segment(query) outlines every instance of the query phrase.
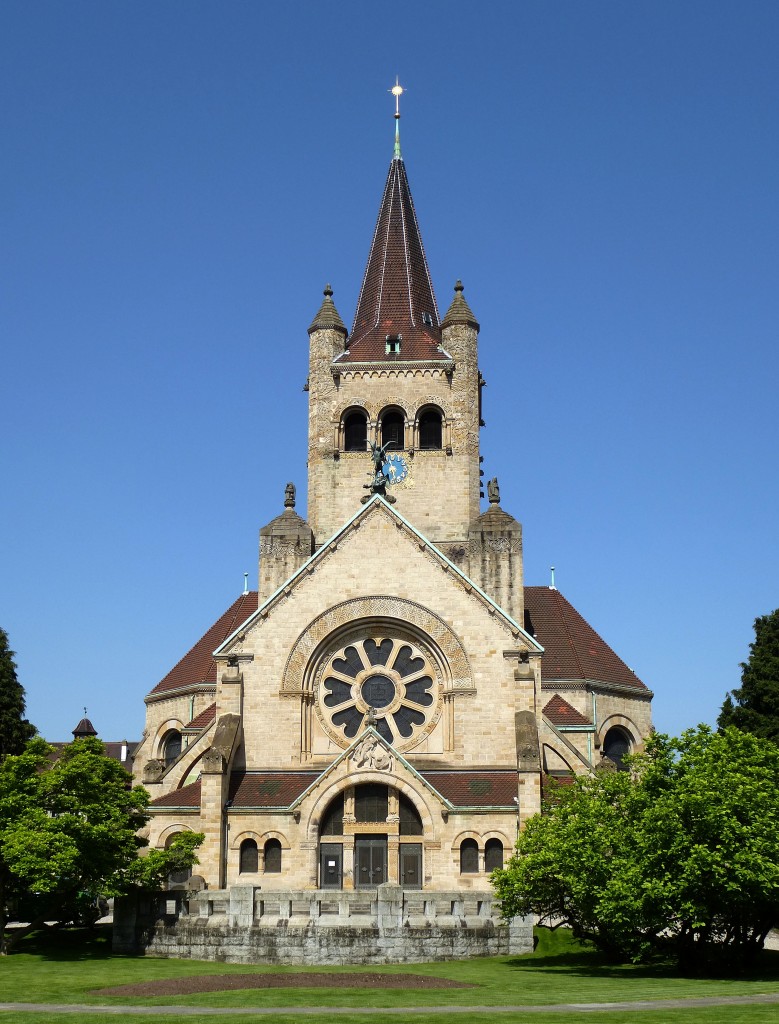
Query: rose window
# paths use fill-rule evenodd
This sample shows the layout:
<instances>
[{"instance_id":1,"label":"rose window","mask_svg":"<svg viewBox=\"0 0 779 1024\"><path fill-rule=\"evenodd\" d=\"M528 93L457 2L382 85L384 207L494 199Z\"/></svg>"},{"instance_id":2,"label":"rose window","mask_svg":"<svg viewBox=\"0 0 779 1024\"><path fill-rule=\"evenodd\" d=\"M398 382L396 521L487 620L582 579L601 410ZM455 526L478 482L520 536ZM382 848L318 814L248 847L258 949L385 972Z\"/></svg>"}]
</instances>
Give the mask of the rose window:
<instances>
[{"instance_id":1,"label":"rose window","mask_svg":"<svg viewBox=\"0 0 779 1024\"><path fill-rule=\"evenodd\" d=\"M367 716L372 712L377 732L388 742L396 746L409 746L432 724L436 703L436 674L428 656L408 641L388 638L369 638L350 643L331 656L324 668L321 687L321 710L328 729L337 739L351 741L364 728Z\"/></svg>"}]
</instances>

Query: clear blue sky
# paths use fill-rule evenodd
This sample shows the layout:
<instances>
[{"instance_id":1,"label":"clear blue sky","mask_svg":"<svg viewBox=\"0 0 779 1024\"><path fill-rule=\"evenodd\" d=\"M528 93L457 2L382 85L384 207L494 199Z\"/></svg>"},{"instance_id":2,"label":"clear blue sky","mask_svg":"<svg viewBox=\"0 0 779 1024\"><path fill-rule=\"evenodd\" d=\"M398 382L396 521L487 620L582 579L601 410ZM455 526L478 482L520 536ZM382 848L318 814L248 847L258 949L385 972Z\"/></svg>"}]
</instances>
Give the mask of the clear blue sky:
<instances>
[{"instance_id":1,"label":"clear blue sky","mask_svg":"<svg viewBox=\"0 0 779 1024\"><path fill-rule=\"evenodd\" d=\"M502 506L524 524L526 582L546 584L554 563L559 588L655 692L655 722L669 732L715 718L726 691L738 684L755 617L779 606L777 430L779 3L706 0L513 0L509 2L199 2L195 0L5 0L0 9L1 424L0 619L15 649L31 718L49 739L66 739L85 706L103 739L140 737L144 696L242 589L244 570L256 586L257 529L280 511L287 479L305 495L307 327L330 280L341 315L350 324L392 148L391 86L397 73L404 85L403 150L440 308L446 309L457 276L478 319L485 389L484 469L500 479Z\"/></svg>"}]
</instances>

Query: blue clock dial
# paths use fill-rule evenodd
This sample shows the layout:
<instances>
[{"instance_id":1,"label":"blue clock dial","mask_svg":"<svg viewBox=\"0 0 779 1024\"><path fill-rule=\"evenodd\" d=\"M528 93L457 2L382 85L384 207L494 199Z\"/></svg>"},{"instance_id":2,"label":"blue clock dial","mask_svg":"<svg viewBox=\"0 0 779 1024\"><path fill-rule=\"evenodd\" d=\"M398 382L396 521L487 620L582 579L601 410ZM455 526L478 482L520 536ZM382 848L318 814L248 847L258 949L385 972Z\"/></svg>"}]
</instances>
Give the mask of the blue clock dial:
<instances>
[{"instance_id":1,"label":"blue clock dial","mask_svg":"<svg viewBox=\"0 0 779 1024\"><path fill-rule=\"evenodd\" d=\"M397 453L391 453L386 455L384 463L382 467L382 472L390 485L399 483L406 479L408 475L408 465L403 456Z\"/></svg>"}]
</instances>

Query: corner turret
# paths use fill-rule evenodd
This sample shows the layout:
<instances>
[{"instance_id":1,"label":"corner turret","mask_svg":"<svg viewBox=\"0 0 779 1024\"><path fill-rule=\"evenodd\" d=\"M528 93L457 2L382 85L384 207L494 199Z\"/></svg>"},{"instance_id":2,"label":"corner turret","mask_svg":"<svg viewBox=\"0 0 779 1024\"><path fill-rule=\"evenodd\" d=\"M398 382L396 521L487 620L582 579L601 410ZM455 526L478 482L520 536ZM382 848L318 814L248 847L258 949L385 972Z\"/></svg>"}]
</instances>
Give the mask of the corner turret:
<instances>
[{"instance_id":1,"label":"corner turret","mask_svg":"<svg viewBox=\"0 0 779 1024\"><path fill-rule=\"evenodd\" d=\"M260 530L259 555L259 580L258 593L260 605L296 572L310 556L313 550L313 534L307 522L295 512L295 485L289 482L285 489L284 511Z\"/></svg>"}]
</instances>

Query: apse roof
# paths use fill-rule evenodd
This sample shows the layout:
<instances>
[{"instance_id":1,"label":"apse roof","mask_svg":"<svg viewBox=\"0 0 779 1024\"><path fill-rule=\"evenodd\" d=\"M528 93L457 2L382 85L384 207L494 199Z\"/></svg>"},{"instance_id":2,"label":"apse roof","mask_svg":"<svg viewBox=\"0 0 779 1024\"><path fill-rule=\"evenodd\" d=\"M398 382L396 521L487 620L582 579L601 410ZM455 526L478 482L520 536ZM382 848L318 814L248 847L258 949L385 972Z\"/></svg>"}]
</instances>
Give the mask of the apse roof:
<instances>
[{"instance_id":1,"label":"apse roof","mask_svg":"<svg viewBox=\"0 0 779 1024\"><path fill-rule=\"evenodd\" d=\"M173 690L204 683L217 683L217 665L211 654L222 642L228 636L257 609L258 597L256 590L241 595L155 687L148 696L152 697Z\"/></svg>"},{"instance_id":2,"label":"apse roof","mask_svg":"<svg viewBox=\"0 0 779 1024\"><path fill-rule=\"evenodd\" d=\"M548 686L558 680L573 681L596 681L628 686L648 693L646 686L625 664L560 592L547 587L525 586L525 627L543 647L545 652L541 658L542 682ZM258 609L258 595L255 590L241 595L151 692L152 696L197 683L216 683L217 664L211 653Z\"/></svg>"},{"instance_id":3,"label":"apse roof","mask_svg":"<svg viewBox=\"0 0 779 1024\"><path fill-rule=\"evenodd\" d=\"M556 588L537 586L524 587L525 599L525 627L544 647L544 654L541 660L542 683L546 685L559 681L588 681L609 683L649 692L646 686Z\"/></svg>"}]
</instances>

